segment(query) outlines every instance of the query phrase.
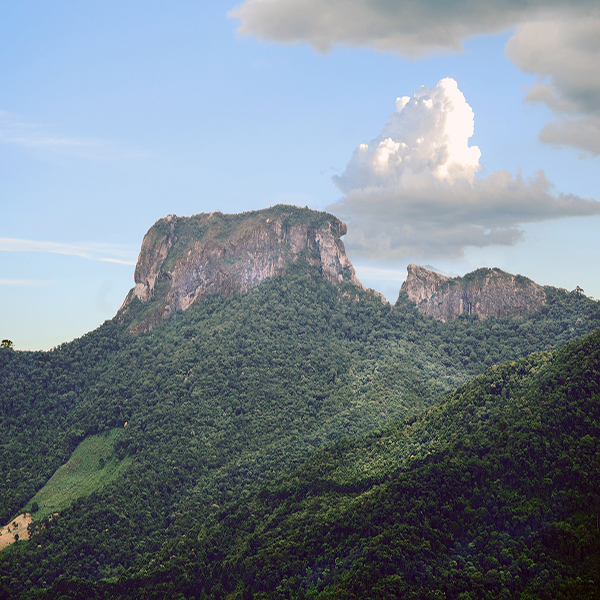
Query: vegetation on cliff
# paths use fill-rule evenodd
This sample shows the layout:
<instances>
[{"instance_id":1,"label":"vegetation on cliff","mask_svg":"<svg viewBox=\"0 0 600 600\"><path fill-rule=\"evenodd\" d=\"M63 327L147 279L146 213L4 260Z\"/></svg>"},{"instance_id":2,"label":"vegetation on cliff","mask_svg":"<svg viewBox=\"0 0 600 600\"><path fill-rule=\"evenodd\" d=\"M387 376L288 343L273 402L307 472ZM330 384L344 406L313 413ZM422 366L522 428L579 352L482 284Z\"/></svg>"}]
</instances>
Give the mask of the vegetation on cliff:
<instances>
[{"instance_id":1,"label":"vegetation on cliff","mask_svg":"<svg viewBox=\"0 0 600 600\"><path fill-rule=\"evenodd\" d=\"M128 295L120 311L121 317L126 318L133 302L141 301L145 309L136 311L137 318L130 325L133 331L148 331L175 311L184 310L200 299L217 293L226 296L239 291L246 292L265 279L285 272L289 265L300 259L309 263L323 274L326 279L335 284L346 280L361 288L340 237L346 233L346 225L331 214L283 205L278 205L267 209L234 215L217 212L186 217L169 216L156 222L144 238L135 271L135 286Z\"/></svg>"},{"instance_id":2,"label":"vegetation on cliff","mask_svg":"<svg viewBox=\"0 0 600 600\"><path fill-rule=\"evenodd\" d=\"M546 302L545 288L521 275L513 275L496 268L480 268L462 277L448 277L410 263L407 269L408 275L401 288L401 293L405 294L417 307L421 313L442 321L451 320L463 314L471 315L481 319L492 317L498 318L507 317L521 317L538 309Z\"/></svg>"}]
</instances>

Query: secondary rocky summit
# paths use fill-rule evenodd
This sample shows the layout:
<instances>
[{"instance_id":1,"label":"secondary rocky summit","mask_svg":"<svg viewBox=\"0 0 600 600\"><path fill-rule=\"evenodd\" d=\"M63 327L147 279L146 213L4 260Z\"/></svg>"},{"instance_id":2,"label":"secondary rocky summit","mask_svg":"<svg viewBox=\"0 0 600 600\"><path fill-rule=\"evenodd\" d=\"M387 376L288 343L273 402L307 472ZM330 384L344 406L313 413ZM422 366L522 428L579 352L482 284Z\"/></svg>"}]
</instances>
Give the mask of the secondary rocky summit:
<instances>
[{"instance_id":1,"label":"secondary rocky summit","mask_svg":"<svg viewBox=\"0 0 600 600\"><path fill-rule=\"evenodd\" d=\"M523 276L509 274L497 268L481 268L462 277L452 278L413 264L407 266L408 275L400 290L415 304L421 313L445 322L465 313L483 319L490 317L520 317L542 306L546 301L546 295L543 287Z\"/></svg>"},{"instance_id":2,"label":"secondary rocky summit","mask_svg":"<svg viewBox=\"0 0 600 600\"><path fill-rule=\"evenodd\" d=\"M129 293L121 308L121 312L126 311L138 299L144 306L135 329L139 331L148 330L177 310L185 310L197 300L207 295L218 293L228 295L236 291L247 291L264 279L283 272L288 264L302 257L319 268L324 277L334 284L346 280L362 288L340 238L347 233L347 226L334 216L326 213L284 205L279 205L268 209L233 215L216 212L185 217L171 215L156 222L144 237L134 276L135 286Z\"/></svg>"}]
</instances>

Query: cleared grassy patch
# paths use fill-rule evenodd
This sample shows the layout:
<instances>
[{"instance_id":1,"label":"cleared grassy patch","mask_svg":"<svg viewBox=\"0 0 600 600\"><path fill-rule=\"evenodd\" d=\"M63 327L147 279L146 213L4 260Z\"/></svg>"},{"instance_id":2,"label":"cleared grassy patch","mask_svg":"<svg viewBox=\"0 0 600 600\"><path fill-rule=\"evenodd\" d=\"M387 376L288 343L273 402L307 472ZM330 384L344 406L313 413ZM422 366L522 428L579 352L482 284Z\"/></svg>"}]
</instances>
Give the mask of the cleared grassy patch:
<instances>
[{"instance_id":1,"label":"cleared grassy patch","mask_svg":"<svg viewBox=\"0 0 600 600\"><path fill-rule=\"evenodd\" d=\"M59 512L68 506L79 497L86 496L117 479L125 470L132 460L129 456L119 461L114 452L114 443L121 429L115 429L107 434L89 436L79 444L67 462L56 471L46 484L25 506L25 510L30 511L36 502L39 508L33 516L44 516L53 512Z\"/></svg>"}]
</instances>

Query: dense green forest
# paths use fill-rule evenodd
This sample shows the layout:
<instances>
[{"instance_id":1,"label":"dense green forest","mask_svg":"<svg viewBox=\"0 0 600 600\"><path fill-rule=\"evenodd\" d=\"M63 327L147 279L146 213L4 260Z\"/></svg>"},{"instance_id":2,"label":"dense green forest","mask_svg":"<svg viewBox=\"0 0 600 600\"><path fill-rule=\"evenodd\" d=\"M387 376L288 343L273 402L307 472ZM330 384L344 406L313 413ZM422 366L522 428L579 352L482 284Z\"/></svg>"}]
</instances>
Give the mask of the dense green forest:
<instances>
[{"instance_id":1,"label":"dense green forest","mask_svg":"<svg viewBox=\"0 0 600 600\"><path fill-rule=\"evenodd\" d=\"M195 590L203 578L206 592L238 590L237 596L307 598L357 598L376 597L429 598L600 597L600 332L582 342L494 367L417 417L394 423L373 433L347 439L317 453L307 463L250 499L216 515L210 526L180 543L174 558L169 557L172 548L157 559L194 582L188 589Z\"/></svg>"},{"instance_id":2,"label":"dense green forest","mask_svg":"<svg viewBox=\"0 0 600 600\"><path fill-rule=\"evenodd\" d=\"M39 597L152 598L458 598L599 598L600 571L600 332L566 347L496 366L421 414L366 434L350 437L314 454L305 464L247 498L235 501L165 546L138 575L96 585L72 578L61 579ZM50 536L51 529L36 536L41 541Z\"/></svg>"},{"instance_id":3,"label":"dense green forest","mask_svg":"<svg viewBox=\"0 0 600 600\"><path fill-rule=\"evenodd\" d=\"M111 464L127 464L118 478L75 500L51 520L42 511L34 514L33 539L19 542L0 552L0 597L28 597L44 590L77 590L63 578L75 578L93 594L113 593L116 579L138 589L148 576L162 582L171 570L176 581L196 581L184 590L187 597L219 596L229 592L297 597L334 593L340 584L350 597L367 597L356 581L349 579L363 560L368 589L414 590L413 583L438 581L440 569L465 571L470 564L486 580L461 592L487 590L488 571L506 571L476 561L490 553L488 520L478 521L479 509L508 511L496 537L516 561L523 553L537 564L540 535L530 514L552 510L548 494L522 506L523 528L512 530L514 505L496 494L487 505L488 478L476 484L489 468L470 463L483 460L480 444L493 446L491 433L480 433L493 423L492 411L508 410L501 436L519 421L534 426L537 413L515 408L517 390L535 384L519 382L515 365L492 366L560 346L600 327L600 306L581 294L546 287L547 304L526 318L478 321L464 316L445 324L422 316L404 296L393 307L349 284L330 285L315 269L300 261L281 276L267 280L249 293L207 297L145 334L130 334L137 306L86 336L48 352L21 352L0 348L0 460L3 484L0 489L0 520L3 524L23 510L87 437L104 435L115 441L98 461L99 472ZM354 498L364 494L366 503L391 495L377 520L398 518L393 508L409 491L421 503L406 526L409 539L423 539L419 567L406 566L403 583L385 570L400 557L401 543L391 531L380 534L393 541L385 561L370 539L379 530L354 511L357 522L343 532L343 510L331 498L355 505ZM478 379L439 404L445 394L492 367L488 373L506 373L515 391L499 378L492 402L475 399ZM433 481L447 475L446 490L467 480L471 496L449 500L437 485L418 493L418 468ZM524 494L516 480L531 479L520 464L499 461L493 482L515 469L514 494ZM428 516L448 503L436 542L424 526ZM441 429L420 439L399 435L407 428L416 431L436 415ZM444 522L457 540L473 537L477 554L449 544ZM552 369L554 354L528 358L532 369ZM519 569L517 582L506 590L529 589L532 581ZM470 392L473 396L468 432L461 402ZM328 522L337 533L319 550ZM557 406L554 417L561 436L563 415ZM593 482L594 462L580 466ZM380 440L400 454L381 454ZM306 556L295 558L292 542L305 549ZM569 573L546 568L550 574L568 580ZM338 462L349 465L344 473L335 476ZM251 585L254 577L266 585L264 591ZM540 445L568 443L561 437ZM544 452L530 460L546 460ZM271 519L281 511L281 523Z\"/></svg>"}]
</instances>

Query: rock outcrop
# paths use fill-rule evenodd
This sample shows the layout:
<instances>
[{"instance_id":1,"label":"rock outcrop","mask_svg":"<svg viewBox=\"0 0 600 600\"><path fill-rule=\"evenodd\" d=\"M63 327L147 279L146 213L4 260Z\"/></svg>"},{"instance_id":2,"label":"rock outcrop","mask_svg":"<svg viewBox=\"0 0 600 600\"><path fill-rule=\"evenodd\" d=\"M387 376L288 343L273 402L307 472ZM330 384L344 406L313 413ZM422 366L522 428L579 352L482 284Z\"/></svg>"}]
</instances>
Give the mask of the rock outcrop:
<instances>
[{"instance_id":1,"label":"rock outcrop","mask_svg":"<svg viewBox=\"0 0 600 600\"><path fill-rule=\"evenodd\" d=\"M137 327L137 331L149 330L174 311L185 310L201 297L217 293L228 295L236 291L247 291L264 279L283 272L288 264L302 257L317 267L325 278L335 284L346 280L361 288L353 267L345 252L341 236L346 235L347 227L343 222L330 214L289 206L279 205L268 209L233 215L217 212L186 217L171 215L156 222L144 237L134 276L135 286L129 293L120 310L122 314L136 299L149 305Z\"/></svg>"},{"instance_id":2,"label":"rock outcrop","mask_svg":"<svg viewBox=\"0 0 600 600\"><path fill-rule=\"evenodd\" d=\"M413 264L407 266L408 275L400 290L415 304L421 313L445 322L465 313L483 319L490 317L520 317L538 308L546 302L546 296L543 287L520 275L512 275L496 268L481 268L462 277L451 278Z\"/></svg>"}]
</instances>

